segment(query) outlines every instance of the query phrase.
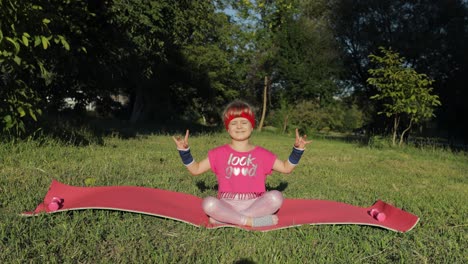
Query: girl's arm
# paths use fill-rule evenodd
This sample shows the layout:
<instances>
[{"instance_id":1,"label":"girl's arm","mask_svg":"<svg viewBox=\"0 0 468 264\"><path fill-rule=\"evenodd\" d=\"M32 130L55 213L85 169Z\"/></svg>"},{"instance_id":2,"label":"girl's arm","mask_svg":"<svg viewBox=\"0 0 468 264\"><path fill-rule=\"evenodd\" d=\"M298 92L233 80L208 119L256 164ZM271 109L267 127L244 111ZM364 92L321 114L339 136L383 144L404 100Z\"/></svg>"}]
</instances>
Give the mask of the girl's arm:
<instances>
[{"instance_id":1,"label":"girl's arm","mask_svg":"<svg viewBox=\"0 0 468 264\"><path fill-rule=\"evenodd\" d=\"M292 165L288 160L283 161L277 158L273 166L273 170L277 171L277 172L289 174L290 173L294 170L295 166L296 165Z\"/></svg>"},{"instance_id":2,"label":"girl's arm","mask_svg":"<svg viewBox=\"0 0 468 264\"><path fill-rule=\"evenodd\" d=\"M276 160L273 166L273 170L283 173L287 173L287 174L291 173L299 162L300 159L305 149L306 145L312 142L313 141L307 141L307 135L301 136L300 136L297 127L296 129L296 138L295 142L294 147L288 159L284 161L282 161L278 159Z\"/></svg>"},{"instance_id":3,"label":"girl's arm","mask_svg":"<svg viewBox=\"0 0 468 264\"><path fill-rule=\"evenodd\" d=\"M194 161L189 165L186 166L190 173L195 176L203 173L206 172L211 168L210 163L208 158L205 158L205 159L199 162Z\"/></svg>"},{"instance_id":4,"label":"girl's arm","mask_svg":"<svg viewBox=\"0 0 468 264\"><path fill-rule=\"evenodd\" d=\"M211 168L208 158L206 158L200 162L196 162L193 158L190 152L190 149L188 144L189 130L187 130L184 139L180 138L180 136L174 137L173 138L178 150L181 157L182 161L192 175L198 175L203 173L207 171Z\"/></svg>"}]
</instances>

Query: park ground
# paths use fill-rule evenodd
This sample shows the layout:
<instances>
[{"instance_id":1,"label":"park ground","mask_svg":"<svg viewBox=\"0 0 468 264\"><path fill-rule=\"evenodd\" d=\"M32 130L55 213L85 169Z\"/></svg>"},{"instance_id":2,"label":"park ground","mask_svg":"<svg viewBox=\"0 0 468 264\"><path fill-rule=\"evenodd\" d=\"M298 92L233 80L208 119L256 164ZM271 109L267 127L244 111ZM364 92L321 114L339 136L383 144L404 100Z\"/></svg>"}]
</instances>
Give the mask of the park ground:
<instances>
[{"instance_id":1,"label":"park ground","mask_svg":"<svg viewBox=\"0 0 468 264\"><path fill-rule=\"evenodd\" d=\"M338 201L365 207L380 199L419 216L420 220L414 229L406 233L398 233L376 227L352 225L308 225L269 232L250 232L232 228L210 230L167 219L131 213L100 210L77 211L29 218L18 216L21 212L32 210L40 203L53 179L70 185L89 186L131 185L158 188L187 193L203 197L216 194L216 181L212 172L196 177L191 176L183 166L169 134L139 134L125 138L115 135L104 136L98 141L78 146L50 139L25 141L0 144L0 262L7 263L211 263L468 263L468 157L466 153L428 146L395 148L385 147L376 148L360 143L314 137L296 170L290 175L272 173L267 182L267 188L281 190L286 198L324 199ZM271 150L283 159L287 158L294 140L294 135L278 135L265 132L253 134L253 143ZM228 142L227 135L218 133L193 134L190 141L193 156L198 160L203 159L209 149Z\"/></svg>"}]
</instances>

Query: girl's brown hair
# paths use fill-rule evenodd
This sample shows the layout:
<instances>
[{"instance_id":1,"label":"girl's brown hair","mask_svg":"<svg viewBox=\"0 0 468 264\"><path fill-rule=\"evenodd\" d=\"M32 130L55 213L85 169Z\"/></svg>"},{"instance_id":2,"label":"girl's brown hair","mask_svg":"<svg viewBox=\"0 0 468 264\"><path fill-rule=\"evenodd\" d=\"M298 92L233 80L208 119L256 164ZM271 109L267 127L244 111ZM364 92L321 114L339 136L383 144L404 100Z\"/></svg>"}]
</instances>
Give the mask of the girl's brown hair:
<instances>
[{"instance_id":1,"label":"girl's brown hair","mask_svg":"<svg viewBox=\"0 0 468 264\"><path fill-rule=\"evenodd\" d=\"M252 108L248 103L238 100L236 100L227 105L224 111L223 112L223 119L226 129L228 129L228 126L231 120L238 117L242 117L248 119L254 129L255 125L255 115Z\"/></svg>"}]
</instances>

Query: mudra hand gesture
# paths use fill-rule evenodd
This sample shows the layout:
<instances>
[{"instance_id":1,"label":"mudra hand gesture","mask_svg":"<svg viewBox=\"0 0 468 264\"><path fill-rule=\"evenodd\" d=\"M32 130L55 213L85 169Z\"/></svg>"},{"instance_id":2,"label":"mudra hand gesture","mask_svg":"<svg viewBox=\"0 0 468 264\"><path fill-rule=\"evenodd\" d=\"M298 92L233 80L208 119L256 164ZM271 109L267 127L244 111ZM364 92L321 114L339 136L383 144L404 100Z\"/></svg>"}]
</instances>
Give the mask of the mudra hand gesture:
<instances>
[{"instance_id":1,"label":"mudra hand gesture","mask_svg":"<svg viewBox=\"0 0 468 264\"><path fill-rule=\"evenodd\" d=\"M305 140L307 139L307 135L301 136L300 135L298 130L296 127L296 137L294 147L300 149L305 149L305 146L313 141L310 140L310 141Z\"/></svg>"},{"instance_id":2,"label":"mudra hand gesture","mask_svg":"<svg viewBox=\"0 0 468 264\"><path fill-rule=\"evenodd\" d=\"M174 136L172 137L178 149L182 150L187 149L189 148L188 141L189 134L189 130L186 130L186 133L184 138L182 138L179 136Z\"/></svg>"}]
</instances>

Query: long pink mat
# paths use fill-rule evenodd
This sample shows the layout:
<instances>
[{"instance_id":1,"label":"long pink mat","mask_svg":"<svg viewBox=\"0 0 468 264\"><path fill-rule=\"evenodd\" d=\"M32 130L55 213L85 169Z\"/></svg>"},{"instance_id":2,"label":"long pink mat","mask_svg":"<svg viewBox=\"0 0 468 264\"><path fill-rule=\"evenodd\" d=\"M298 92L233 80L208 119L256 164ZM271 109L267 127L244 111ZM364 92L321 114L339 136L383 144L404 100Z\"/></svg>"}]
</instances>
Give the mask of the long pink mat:
<instances>
[{"instance_id":1,"label":"long pink mat","mask_svg":"<svg viewBox=\"0 0 468 264\"><path fill-rule=\"evenodd\" d=\"M274 226L257 228L253 228L229 225L211 225L207 216L201 209L202 198L193 195L165 190L144 187L128 186L88 187L77 187L64 184L54 180L51 185L42 203L40 203L34 211L21 213L25 216L33 216L39 213L53 213L73 210L94 209L104 209L133 212L173 219L197 226L209 228L228 227L235 227L250 230L269 231L307 224L317 225L322 224L354 224L375 226L398 232L406 232L411 230L419 220L417 216L379 200L369 207L365 208L339 202L323 200L291 199L286 199L277 214L280 222ZM373 209L385 214L385 220L379 221L368 213ZM53 203L57 198L61 199L59 203Z\"/></svg>"}]
</instances>

